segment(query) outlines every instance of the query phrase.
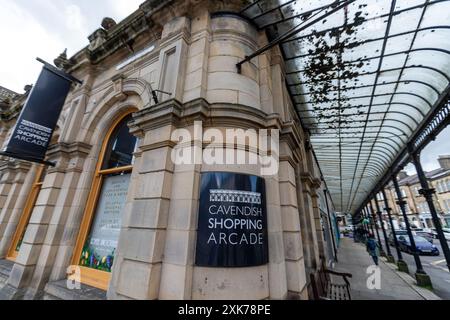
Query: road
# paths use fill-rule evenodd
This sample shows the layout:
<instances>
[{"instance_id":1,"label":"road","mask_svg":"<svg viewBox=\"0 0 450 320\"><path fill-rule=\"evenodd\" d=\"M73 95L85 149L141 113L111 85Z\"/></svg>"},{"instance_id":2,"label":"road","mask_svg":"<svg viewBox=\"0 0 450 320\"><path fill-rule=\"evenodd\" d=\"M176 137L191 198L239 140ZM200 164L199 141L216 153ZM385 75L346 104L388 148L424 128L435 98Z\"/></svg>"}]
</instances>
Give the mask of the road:
<instances>
[{"instance_id":1,"label":"road","mask_svg":"<svg viewBox=\"0 0 450 320\"><path fill-rule=\"evenodd\" d=\"M426 273L430 276L432 283L434 291L437 295L443 299L450 300L450 273L447 267L446 263L439 240L435 239L433 244L437 246L440 252L440 256L425 256L421 255L420 258L424 269ZM403 259L408 265L409 270L412 275L415 273L416 269L414 258L412 255L405 252L402 252ZM390 246L392 255L393 255L397 261L397 253L395 247ZM383 239L382 240L383 248L385 248L385 243Z\"/></svg>"}]
</instances>

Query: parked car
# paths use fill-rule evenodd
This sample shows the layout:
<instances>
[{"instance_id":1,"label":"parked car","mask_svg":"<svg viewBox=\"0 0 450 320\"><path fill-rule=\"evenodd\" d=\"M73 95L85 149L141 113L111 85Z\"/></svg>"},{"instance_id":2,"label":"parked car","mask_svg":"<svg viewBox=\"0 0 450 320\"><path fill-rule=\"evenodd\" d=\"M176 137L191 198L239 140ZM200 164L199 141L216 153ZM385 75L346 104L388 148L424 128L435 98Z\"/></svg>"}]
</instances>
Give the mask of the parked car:
<instances>
[{"instance_id":1,"label":"parked car","mask_svg":"<svg viewBox=\"0 0 450 320\"><path fill-rule=\"evenodd\" d=\"M432 232L424 231L415 231L415 235L419 236L424 238L431 243L433 243L434 238L434 234Z\"/></svg>"},{"instance_id":2,"label":"parked car","mask_svg":"<svg viewBox=\"0 0 450 320\"><path fill-rule=\"evenodd\" d=\"M395 230L396 236L397 234L397 240L398 238L398 237L404 235L402 236L407 236L407 231L405 230ZM395 245L393 235L391 231L388 236L388 240L389 244L393 246Z\"/></svg>"},{"instance_id":3,"label":"parked car","mask_svg":"<svg viewBox=\"0 0 450 320\"><path fill-rule=\"evenodd\" d=\"M340 229L341 233L345 235L353 232L354 226L352 225L345 225L347 226L340 227Z\"/></svg>"},{"instance_id":4,"label":"parked car","mask_svg":"<svg viewBox=\"0 0 450 320\"><path fill-rule=\"evenodd\" d=\"M344 230L348 232L352 232L354 230L354 226L352 225L348 225L344 227Z\"/></svg>"},{"instance_id":5,"label":"parked car","mask_svg":"<svg viewBox=\"0 0 450 320\"><path fill-rule=\"evenodd\" d=\"M445 237L447 241L450 241L450 228L443 228L443 232ZM437 232L435 228L433 228L432 231L433 234L435 239L439 238L437 236Z\"/></svg>"},{"instance_id":6,"label":"parked car","mask_svg":"<svg viewBox=\"0 0 450 320\"><path fill-rule=\"evenodd\" d=\"M414 240L416 245L417 252L421 255L432 255L436 256L440 255L439 249L434 245L429 242L428 240L423 237L419 236L414 236ZM400 250L408 253L411 254L413 253L412 247L408 236L400 235L402 236L398 236Z\"/></svg>"}]
</instances>

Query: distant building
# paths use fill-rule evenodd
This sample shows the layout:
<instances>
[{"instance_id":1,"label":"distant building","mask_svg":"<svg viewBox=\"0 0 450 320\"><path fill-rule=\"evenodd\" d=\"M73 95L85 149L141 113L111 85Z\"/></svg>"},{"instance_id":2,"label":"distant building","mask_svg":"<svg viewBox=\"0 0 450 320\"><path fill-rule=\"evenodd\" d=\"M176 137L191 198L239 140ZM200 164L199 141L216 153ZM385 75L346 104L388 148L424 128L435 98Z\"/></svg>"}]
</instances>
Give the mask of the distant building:
<instances>
[{"instance_id":1,"label":"distant building","mask_svg":"<svg viewBox=\"0 0 450 320\"><path fill-rule=\"evenodd\" d=\"M398 174L398 180L403 199L406 201L406 214L411 225L420 228L434 228L429 208L425 199L418 191L422 189L417 175L409 175L403 171ZM425 173L431 187L436 190L434 197L434 205L440 216L443 226L450 226L450 155L443 155L438 158L440 166L438 169ZM389 206L392 210L394 226L397 228L405 228L405 222L399 206L396 203L398 199L394 188L391 182L385 190ZM383 198L381 193L376 196L381 209L385 207Z\"/></svg>"}]
</instances>

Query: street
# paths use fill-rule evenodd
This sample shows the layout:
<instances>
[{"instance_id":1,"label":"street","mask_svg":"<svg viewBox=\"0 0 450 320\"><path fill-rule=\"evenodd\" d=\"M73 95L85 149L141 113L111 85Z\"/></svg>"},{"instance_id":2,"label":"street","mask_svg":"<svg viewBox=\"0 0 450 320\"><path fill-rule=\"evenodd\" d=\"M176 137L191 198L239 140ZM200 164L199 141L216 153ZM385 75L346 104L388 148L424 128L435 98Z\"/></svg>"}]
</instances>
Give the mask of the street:
<instances>
[{"instance_id":1,"label":"street","mask_svg":"<svg viewBox=\"0 0 450 320\"><path fill-rule=\"evenodd\" d=\"M430 276L434 290L435 294L436 294L443 299L450 300L450 273L446 265L446 262L442 250L441 246L438 239L434 239L433 243L438 248L440 252L440 256L427 256L421 255L420 258L424 269L426 273ZM412 255L402 251L402 255L404 260L408 265L409 270L411 275L415 274L416 268L414 258ZM390 246L391 252L397 261L397 253L395 247ZM383 248L385 248L385 242L380 234L382 241Z\"/></svg>"}]
</instances>

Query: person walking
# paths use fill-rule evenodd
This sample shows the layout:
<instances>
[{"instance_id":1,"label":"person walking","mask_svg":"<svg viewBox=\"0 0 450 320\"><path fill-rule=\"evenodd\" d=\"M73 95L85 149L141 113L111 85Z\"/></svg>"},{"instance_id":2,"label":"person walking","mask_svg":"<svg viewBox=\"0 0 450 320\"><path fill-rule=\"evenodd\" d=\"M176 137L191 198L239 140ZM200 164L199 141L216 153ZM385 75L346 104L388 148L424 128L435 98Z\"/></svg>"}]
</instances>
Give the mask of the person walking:
<instances>
[{"instance_id":1,"label":"person walking","mask_svg":"<svg viewBox=\"0 0 450 320\"><path fill-rule=\"evenodd\" d=\"M373 234L369 234L368 239L366 243L366 247L367 251L372 258L376 266L377 265L378 267L378 262L379 250L378 245Z\"/></svg>"}]
</instances>

